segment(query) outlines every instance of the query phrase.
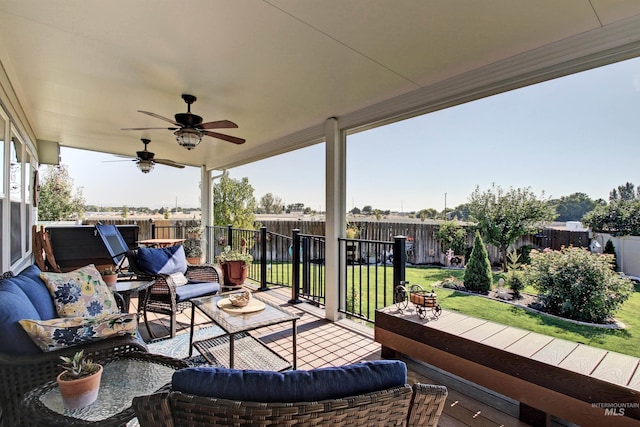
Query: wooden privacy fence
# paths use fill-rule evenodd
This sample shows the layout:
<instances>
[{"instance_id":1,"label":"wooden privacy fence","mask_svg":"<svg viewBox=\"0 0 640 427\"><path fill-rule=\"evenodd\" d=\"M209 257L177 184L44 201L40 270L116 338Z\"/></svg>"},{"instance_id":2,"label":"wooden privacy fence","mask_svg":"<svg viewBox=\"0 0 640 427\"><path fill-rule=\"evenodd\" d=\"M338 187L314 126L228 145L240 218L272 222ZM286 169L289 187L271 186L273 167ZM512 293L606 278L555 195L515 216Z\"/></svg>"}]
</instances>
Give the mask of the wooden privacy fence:
<instances>
[{"instance_id":1,"label":"wooden privacy fence","mask_svg":"<svg viewBox=\"0 0 640 427\"><path fill-rule=\"evenodd\" d=\"M360 231L359 239L383 241L392 241L394 236L402 235L407 237L407 262L414 264L445 264L445 252L450 248L442 248L440 244L434 237L439 225L430 223L417 223L362 221L349 220L349 227L357 227ZM572 231L553 229L545 229L534 235L522 236L514 245L518 248L528 245L536 249L550 248L558 250L565 246L588 247L591 240L587 231ZM144 240L152 237L152 225L156 226L156 238L176 238L172 233L172 228L193 223L193 220L170 220L145 220L103 220L102 222L116 225L135 224L139 226L139 239ZM318 236L325 236L325 221L294 221L264 220L255 226L265 226L269 232L292 237L294 229L298 229L302 234ZM492 245L487 245L487 249L491 263L500 263L500 256L498 248ZM473 244L473 233L469 231L466 237L466 245L471 248ZM87 221L86 224L93 224L97 221Z\"/></svg>"}]
</instances>

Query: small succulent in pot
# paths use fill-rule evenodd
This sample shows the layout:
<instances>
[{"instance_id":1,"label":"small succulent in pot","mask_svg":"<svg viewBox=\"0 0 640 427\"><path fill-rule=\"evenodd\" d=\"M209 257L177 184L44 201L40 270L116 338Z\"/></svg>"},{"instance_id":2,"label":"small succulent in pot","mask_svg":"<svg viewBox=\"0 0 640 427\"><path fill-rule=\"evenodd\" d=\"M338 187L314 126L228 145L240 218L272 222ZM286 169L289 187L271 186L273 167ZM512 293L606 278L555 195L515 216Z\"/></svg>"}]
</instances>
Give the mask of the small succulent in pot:
<instances>
[{"instance_id":1,"label":"small succulent in pot","mask_svg":"<svg viewBox=\"0 0 640 427\"><path fill-rule=\"evenodd\" d=\"M59 356L63 362L60 366L65 370L61 375L61 380L71 380L83 378L92 375L100 370L101 365L95 362L90 358L84 356L84 349L77 352L71 357Z\"/></svg>"}]
</instances>

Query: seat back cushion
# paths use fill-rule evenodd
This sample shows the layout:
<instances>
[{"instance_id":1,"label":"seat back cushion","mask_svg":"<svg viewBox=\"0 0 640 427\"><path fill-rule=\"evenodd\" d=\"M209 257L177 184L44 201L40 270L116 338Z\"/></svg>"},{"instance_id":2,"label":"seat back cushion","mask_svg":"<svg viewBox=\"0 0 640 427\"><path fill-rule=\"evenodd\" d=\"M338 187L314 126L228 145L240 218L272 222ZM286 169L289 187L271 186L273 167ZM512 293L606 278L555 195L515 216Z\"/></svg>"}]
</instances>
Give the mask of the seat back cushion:
<instances>
[{"instance_id":1,"label":"seat back cushion","mask_svg":"<svg viewBox=\"0 0 640 427\"><path fill-rule=\"evenodd\" d=\"M37 311L25 293L13 282L14 278L0 281L0 329L2 332L2 337L0 340L0 352L18 356L39 354L41 351L29 338L18 322L23 319L29 318L38 319L39 315Z\"/></svg>"},{"instance_id":2,"label":"seat back cushion","mask_svg":"<svg viewBox=\"0 0 640 427\"><path fill-rule=\"evenodd\" d=\"M184 248L180 245L162 248L146 248L142 247L137 250L137 263L140 270L147 274L155 275L159 274L168 275L179 272L184 274L187 270L187 263Z\"/></svg>"},{"instance_id":3,"label":"seat back cushion","mask_svg":"<svg viewBox=\"0 0 640 427\"><path fill-rule=\"evenodd\" d=\"M276 402L288 403L299 402L310 402L354 396L405 385L407 371L405 362L392 360L380 360L336 367L320 368L306 371L298 370L282 372L231 369L211 367L186 368L175 372L172 381L172 390L194 395L232 400L269 403Z\"/></svg>"},{"instance_id":4,"label":"seat back cushion","mask_svg":"<svg viewBox=\"0 0 640 427\"><path fill-rule=\"evenodd\" d=\"M17 277L17 279L22 279L17 282L18 285L31 301L39 314L39 319L46 320L57 317L56 309L52 298L46 285L43 281L40 276L41 271L37 265L33 264L22 271Z\"/></svg>"},{"instance_id":5,"label":"seat back cushion","mask_svg":"<svg viewBox=\"0 0 640 427\"><path fill-rule=\"evenodd\" d=\"M103 280L95 265L91 264L76 270L65 273L58 273L42 272L41 277L46 284L54 303L59 317L97 317L103 315L116 314L120 312L112 292Z\"/></svg>"}]
</instances>

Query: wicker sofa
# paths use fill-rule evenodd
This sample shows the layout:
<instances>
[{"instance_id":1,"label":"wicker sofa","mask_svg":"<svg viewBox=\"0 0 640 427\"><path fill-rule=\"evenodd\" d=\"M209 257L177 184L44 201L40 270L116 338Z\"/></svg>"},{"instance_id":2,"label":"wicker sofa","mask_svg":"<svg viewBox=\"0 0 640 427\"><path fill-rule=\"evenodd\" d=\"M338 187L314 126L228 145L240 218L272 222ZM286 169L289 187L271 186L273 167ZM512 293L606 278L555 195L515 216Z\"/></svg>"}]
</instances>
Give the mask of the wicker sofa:
<instances>
[{"instance_id":1,"label":"wicker sofa","mask_svg":"<svg viewBox=\"0 0 640 427\"><path fill-rule=\"evenodd\" d=\"M436 426L443 409L447 394L447 387L439 385L415 384L411 386L406 383L406 366L403 362L386 360L329 368L323 368L307 371L290 371L282 373L261 371L244 371L220 368L189 368L175 372L172 384L172 389L134 399L133 406L141 426L179 427L211 425L222 426L307 426L330 425L371 426L404 426L421 427Z\"/></svg>"},{"instance_id":2,"label":"wicker sofa","mask_svg":"<svg viewBox=\"0 0 640 427\"><path fill-rule=\"evenodd\" d=\"M104 361L134 351L147 352L145 344L136 337L130 335L115 337L99 341L48 352L44 352L33 343L17 321L27 319L49 320L57 316L52 299L44 283L40 278L40 271L36 265L31 265L15 277L10 273L5 273L0 280L0 334L3 338L0 342L0 406L2 410L2 426L28 426L32 424L27 415L21 413L21 404L23 396L32 389L54 379L60 371L60 355L70 356L81 348L97 361Z\"/></svg>"}]
</instances>

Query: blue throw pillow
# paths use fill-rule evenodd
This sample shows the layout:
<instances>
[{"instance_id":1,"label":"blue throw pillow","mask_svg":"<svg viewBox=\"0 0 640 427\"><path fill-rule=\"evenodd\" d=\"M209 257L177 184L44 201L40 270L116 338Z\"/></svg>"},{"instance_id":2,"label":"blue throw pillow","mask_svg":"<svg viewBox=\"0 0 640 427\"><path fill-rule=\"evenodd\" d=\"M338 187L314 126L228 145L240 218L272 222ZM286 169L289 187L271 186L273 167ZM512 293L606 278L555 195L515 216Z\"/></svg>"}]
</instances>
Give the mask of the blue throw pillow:
<instances>
[{"instance_id":1,"label":"blue throw pillow","mask_svg":"<svg viewBox=\"0 0 640 427\"><path fill-rule=\"evenodd\" d=\"M406 381L407 368L405 362L393 360L380 360L336 367L320 368L307 371L299 370L287 371L282 373L270 371L240 370L210 367L187 368L174 372L172 383L172 390L195 395L233 400L269 403L274 402L290 403L295 402L310 402L354 396L404 385Z\"/></svg>"},{"instance_id":2,"label":"blue throw pillow","mask_svg":"<svg viewBox=\"0 0 640 427\"><path fill-rule=\"evenodd\" d=\"M138 266L142 272L153 275L158 274L172 274L177 272L184 273L187 271L187 263L184 248L180 245L163 248L138 248Z\"/></svg>"},{"instance_id":3,"label":"blue throw pillow","mask_svg":"<svg viewBox=\"0 0 640 427\"><path fill-rule=\"evenodd\" d=\"M0 352L18 356L38 354L42 352L33 342L19 324L18 321L24 319L39 319L39 315L32 303L22 290L13 282L15 278L0 281L0 329L2 332L2 339L0 339Z\"/></svg>"}]
</instances>

